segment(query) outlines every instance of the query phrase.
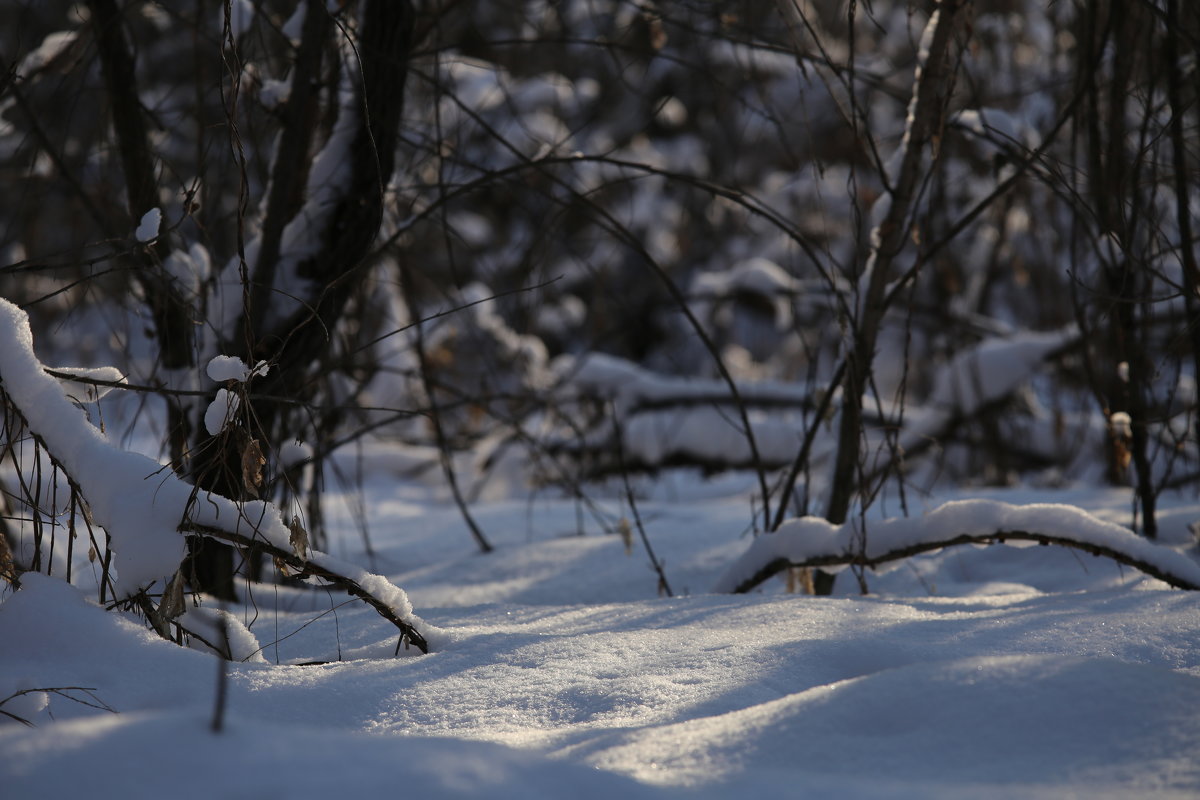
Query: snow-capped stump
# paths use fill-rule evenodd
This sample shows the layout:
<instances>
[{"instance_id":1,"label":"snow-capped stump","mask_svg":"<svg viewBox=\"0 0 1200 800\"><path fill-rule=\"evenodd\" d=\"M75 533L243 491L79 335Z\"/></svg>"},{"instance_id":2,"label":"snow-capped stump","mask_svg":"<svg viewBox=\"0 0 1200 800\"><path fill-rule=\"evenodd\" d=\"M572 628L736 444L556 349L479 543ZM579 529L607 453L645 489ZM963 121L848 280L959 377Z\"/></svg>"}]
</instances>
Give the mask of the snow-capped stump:
<instances>
[{"instance_id":1,"label":"snow-capped stump","mask_svg":"<svg viewBox=\"0 0 1200 800\"><path fill-rule=\"evenodd\" d=\"M786 568L848 566L871 567L956 545L1028 542L1069 547L1109 558L1135 568L1174 587L1192 590L1200 589L1200 565L1186 555L1139 536L1125 527L1099 519L1074 506L1051 504L1014 505L990 500L977 499L949 502L920 517L890 519L869 523L865 536L853 521L836 526L821 518L807 517L788 520L775 533L760 536L717 582L712 591L740 593L750 590Z\"/></svg>"}]
</instances>

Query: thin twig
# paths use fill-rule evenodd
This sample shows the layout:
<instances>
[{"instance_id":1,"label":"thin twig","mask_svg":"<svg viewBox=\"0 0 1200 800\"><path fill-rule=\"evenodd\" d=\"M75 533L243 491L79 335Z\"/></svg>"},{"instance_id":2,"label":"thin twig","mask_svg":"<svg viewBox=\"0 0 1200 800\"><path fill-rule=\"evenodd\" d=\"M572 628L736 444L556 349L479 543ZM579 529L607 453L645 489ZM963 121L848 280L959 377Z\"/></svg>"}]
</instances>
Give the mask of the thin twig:
<instances>
[{"instance_id":1,"label":"thin twig","mask_svg":"<svg viewBox=\"0 0 1200 800\"><path fill-rule=\"evenodd\" d=\"M634 517L635 524L652 565L658 576L658 586L661 593L665 593L669 597L674 597L662 563L655 553L646 532L638 509L636 499L629 478L628 470L624 469L624 455L623 432L615 404L612 404L612 415L615 432L615 445L627 499Z\"/></svg>"}]
</instances>

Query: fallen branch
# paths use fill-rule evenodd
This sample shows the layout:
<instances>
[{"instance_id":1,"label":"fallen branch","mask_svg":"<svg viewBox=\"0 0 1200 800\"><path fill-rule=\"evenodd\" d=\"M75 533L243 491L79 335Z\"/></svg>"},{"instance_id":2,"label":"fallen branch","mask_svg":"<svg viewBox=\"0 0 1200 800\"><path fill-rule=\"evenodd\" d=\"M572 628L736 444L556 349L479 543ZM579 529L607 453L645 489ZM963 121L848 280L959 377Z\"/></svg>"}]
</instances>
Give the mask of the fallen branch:
<instances>
[{"instance_id":1,"label":"fallen branch","mask_svg":"<svg viewBox=\"0 0 1200 800\"><path fill-rule=\"evenodd\" d=\"M429 645L421 633L411 624L402 618L390 604L362 585L366 581L386 583L386 579L358 570L342 568L335 570L318 562L331 560L325 555L314 552L310 552L310 558L302 558L290 550L276 545L260 537L247 535L185 520L179 527L180 532L196 535L244 548L250 548L275 558L296 572L295 578L317 577L362 600L401 631L401 646L413 645L423 654L429 653ZM357 578L348 576L342 572L359 572Z\"/></svg>"},{"instance_id":2,"label":"fallen branch","mask_svg":"<svg viewBox=\"0 0 1200 800\"><path fill-rule=\"evenodd\" d=\"M1200 590L1200 565L1184 554L1141 538L1126 528L1096 518L1073 506L1043 504L1016 506L984 499L950 502L919 518L889 519L872 524L865 533L851 523L835 526L822 519L811 517L790 520L775 533L757 538L746 552L713 587L716 592L745 593L787 568L846 566L877 567L882 564L961 544L1002 544L1010 540L1068 547L1108 558L1137 569L1178 589Z\"/></svg>"},{"instance_id":3,"label":"fallen branch","mask_svg":"<svg viewBox=\"0 0 1200 800\"><path fill-rule=\"evenodd\" d=\"M118 712L95 695L96 687L65 686L63 687L42 687L26 689L17 691L0 700L0 715L11 719L28 727L37 727L30 720L3 709L3 705L14 699L28 695L42 693L55 695L91 708L107 711L114 714ZM90 698L92 702L72 695L67 692L80 692Z\"/></svg>"}]
</instances>

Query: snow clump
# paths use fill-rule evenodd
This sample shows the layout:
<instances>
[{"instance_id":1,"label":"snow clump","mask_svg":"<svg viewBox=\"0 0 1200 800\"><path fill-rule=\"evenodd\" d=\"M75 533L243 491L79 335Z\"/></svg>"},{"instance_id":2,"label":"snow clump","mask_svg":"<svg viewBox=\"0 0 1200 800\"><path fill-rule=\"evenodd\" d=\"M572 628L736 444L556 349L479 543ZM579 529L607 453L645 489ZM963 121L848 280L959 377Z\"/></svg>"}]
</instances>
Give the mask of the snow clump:
<instances>
[{"instance_id":1,"label":"snow clump","mask_svg":"<svg viewBox=\"0 0 1200 800\"><path fill-rule=\"evenodd\" d=\"M161 225L162 217L162 213L160 209L156 208L152 208L143 215L135 232L135 236L138 242L145 243L149 243L158 237Z\"/></svg>"}]
</instances>

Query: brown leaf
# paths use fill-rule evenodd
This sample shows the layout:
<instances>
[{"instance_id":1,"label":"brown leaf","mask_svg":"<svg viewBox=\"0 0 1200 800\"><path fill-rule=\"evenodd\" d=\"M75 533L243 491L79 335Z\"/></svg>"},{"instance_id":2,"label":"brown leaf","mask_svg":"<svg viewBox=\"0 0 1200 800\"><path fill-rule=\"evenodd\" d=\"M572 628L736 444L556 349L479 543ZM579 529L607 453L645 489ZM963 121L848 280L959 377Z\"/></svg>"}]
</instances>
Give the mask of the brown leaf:
<instances>
[{"instance_id":1,"label":"brown leaf","mask_svg":"<svg viewBox=\"0 0 1200 800\"><path fill-rule=\"evenodd\" d=\"M182 615L185 609L182 571L176 571L167 585L158 608L159 615L166 621L170 621Z\"/></svg>"},{"instance_id":2,"label":"brown leaf","mask_svg":"<svg viewBox=\"0 0 1200 800\"><path fill-rule=\"evenodd\" d=\"M1132 454L1123 439L1117 438L1112 443L1115 465L1122 471L1127 470L1131 462Z\"/></svg>"},{"instance_id":3,"label":"brown leaf","mask_svg":"<svg viewBox=\"0 0 1200 800\"><path fill-rule=\"evenodd\" d=\"M307 561L308 555L308 535L298 516L294 515L289 525L290 537L289 536L291 546L296 556L301 559Z\"/></svg>"},{"instance_id":4,"label":"brown leaf","mask_svg":"<svg viewBox=\"0 0 1200 800\"><path fill-rule=\"evenodd\" d=\"M650 45L653 50L658 51L664 48L668 41L668 36L660 19L650 17L647 19L650 37Z\"/></svg>"},{"instance_id":5,"label":"brown leaf","mask_svg":"<svg viewBox=\"0 0 1200 800\"><path fill-rule=\"evenodd\" d=\"M259 488L264 482L263 471L266 461L261 448L257 439L251 439L244 448L242 454L242 472L243 490L252 497L259 498Z\"/></svg>"},{"instance_id":6,"label":"brown leaf","mask_svg":"<svg viewBox=\"0 0 1200 800\"><path fill-rule=\"evenodd\" d=\"M8 544L7 537L2 533L0 533L0 577L11 584L16 583L17 577L14 561Z\"/></svg>"},{"instance_id":7,"label":"brown leaf","mask_svg":"<svg viewBox=\"0 0 1200 800\"><path fill-rule=\"evenodd\" d=\"M786 573L786 591L790 594L802 594L811 595L815 594L815 588L813 582L813 571L809 568L805 568L789 567Z\"/></svg>"},{"instance_id":8,"label":"brown leaf","mask_svg":"<svg viewBox=\"0 0 1200 800\"><path fill-rule=\"evenodd\" d=\"M627 518L623 517L618 522L617 527L617 531L621 538L624 545L625 552L627 556L632 555L633 545L632 529Z\"/></svg>"}]
</instances>

